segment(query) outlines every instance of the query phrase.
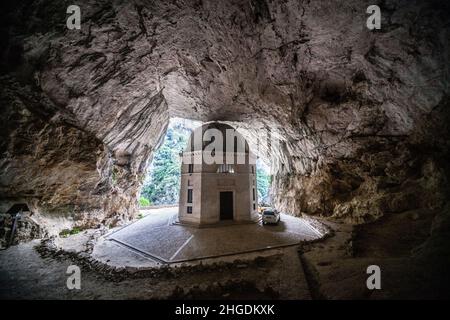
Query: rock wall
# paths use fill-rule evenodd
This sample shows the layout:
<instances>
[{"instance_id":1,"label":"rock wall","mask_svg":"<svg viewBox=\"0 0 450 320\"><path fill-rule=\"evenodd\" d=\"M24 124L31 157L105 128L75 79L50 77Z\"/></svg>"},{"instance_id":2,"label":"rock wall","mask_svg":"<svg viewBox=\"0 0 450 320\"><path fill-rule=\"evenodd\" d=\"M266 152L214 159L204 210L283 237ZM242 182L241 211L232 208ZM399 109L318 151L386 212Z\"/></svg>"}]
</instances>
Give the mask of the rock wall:
<instances>
[{"instance_id":1,"label":"rock wall","mask_svg":"<svg viewBox=\"0 0 450 320\"><path fill-rule=\"evenodd\" d=\"M5 8L1 35L1 126L6 129L1 132L0 187L3 206L23 198L40 214L85 225L120 223L133 215L144 169L164 133L169 117L227 121L244 131L254 144L262 129L270 129L280 140L279 146L260 155L273 165L274 175L272 190L275 206L292 214L306 213L337 217L353 223L368 222L386 213L424 206L440 206L448 198L446 177L449 172L444 160L448 155L447 126L449 97L449 4L444 1L378 1L382 11L382 30L371 31L366 28L366 9L373 1L299 1L295 0L201 1L78 1L82 14L82 30L68 30L65 25L67 1L40 0L29 3L19 1Z\"/></svg>"},{"instance_id":2,"label":"rock wall","mask_svg":"<svg viewBox=\"0 0 450 320\"><path fill-rule=\"evenodd\" d=\"M2 156L1 163L2 172L0 180L0 187L2 198L2 210L6 211L13 203L26 202L34 213L48 217L40 220L48 229L56 231L64 227L69 228L75 225L86 227L94 227L99 224L114 225L126 221L134 215L137 206L136 199L145 164L150 155L149 151L134 158L122 150L112 150L92 134L74 124L64 113L59 110L44 96L35 97L27 88L17 87L8 82L2 83L4 89L0 98L3 107L1 124L5 137L0 144Z\"/></svg>"}]
</instances>

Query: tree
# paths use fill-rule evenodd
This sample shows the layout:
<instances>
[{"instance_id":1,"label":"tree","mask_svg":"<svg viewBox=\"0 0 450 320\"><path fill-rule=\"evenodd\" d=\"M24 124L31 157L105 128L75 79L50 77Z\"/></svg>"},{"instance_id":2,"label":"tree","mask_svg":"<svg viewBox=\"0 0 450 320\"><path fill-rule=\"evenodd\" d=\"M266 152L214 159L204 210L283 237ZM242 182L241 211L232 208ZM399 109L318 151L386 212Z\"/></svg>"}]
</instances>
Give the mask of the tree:
<instances>
[{"instance_id":1,"label":"tree","mask_svg":"<svg viewBox=\"0 0 450 320\"><path fill-rule=\"evenodd\" d=\"M257 167L257 184L258 198L260 203L269 203L269 195L270 177L265 170L262 169Z\"/></svg>"},{"instance_id":2,"label":"tree","mask_svg":"<svg viewBox=\"0 0 450 320\"><path fill-rule=\"evenodd\" d=\"M155 204L173 204L178 203L180 183L180 168L181 164L179 154L186 147L188 139L192 131L191 129L186 127L181 123L170 124L167 130L163 143L155 153L152 163L148 171L148 176L144 184L141 194Z\"/></svg>"}]
</instances>

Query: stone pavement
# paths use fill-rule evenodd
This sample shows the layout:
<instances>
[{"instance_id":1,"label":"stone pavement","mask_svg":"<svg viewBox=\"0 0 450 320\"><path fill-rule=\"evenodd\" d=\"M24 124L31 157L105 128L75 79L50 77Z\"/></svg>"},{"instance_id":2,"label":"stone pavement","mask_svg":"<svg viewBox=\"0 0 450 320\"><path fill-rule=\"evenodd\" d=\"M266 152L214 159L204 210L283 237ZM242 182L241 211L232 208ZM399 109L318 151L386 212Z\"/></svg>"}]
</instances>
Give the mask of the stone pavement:
<instances>
[{"instance_id":1,"label":"stone pavement","mask_svg":"<svg viewBox=\"0 0 450 320\"><path fill-rule=\"evenodd\" d=\"M204 228L197 228L174 224L178 209L177 207L167 208L155 209L146 211L143 218L106 236L105 239L114 242L142 255L162 263L175 263L263 250L294 245L298 244L302 241L311 241L323 236L304 219L282 215L279 225L268 225L264 226L259 223L232 225Z\"/></svg>"}]
</instances>

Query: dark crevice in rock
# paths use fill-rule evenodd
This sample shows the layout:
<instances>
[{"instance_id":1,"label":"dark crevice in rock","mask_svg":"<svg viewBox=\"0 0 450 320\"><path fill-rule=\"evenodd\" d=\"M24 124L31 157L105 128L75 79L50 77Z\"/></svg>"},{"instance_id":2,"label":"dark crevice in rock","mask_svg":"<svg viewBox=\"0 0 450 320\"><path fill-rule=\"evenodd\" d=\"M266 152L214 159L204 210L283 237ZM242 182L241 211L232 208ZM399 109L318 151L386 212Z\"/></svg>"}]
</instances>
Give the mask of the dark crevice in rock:
<instances>
[{"instance_id":1,"label":"dark crevice in rock","mask_svg":"<svg viewBox=\"0 0 450 320\"><path fill-rule=\"evenodd\" d=\"M300 251L299 253L299 257L303 268L304 275L308 285L311 296L313 300L324 300L327 298L321 293L320 288L320 283L318 279L317 272L312 264L310 264Z\"/></svg>"}]
</instances>

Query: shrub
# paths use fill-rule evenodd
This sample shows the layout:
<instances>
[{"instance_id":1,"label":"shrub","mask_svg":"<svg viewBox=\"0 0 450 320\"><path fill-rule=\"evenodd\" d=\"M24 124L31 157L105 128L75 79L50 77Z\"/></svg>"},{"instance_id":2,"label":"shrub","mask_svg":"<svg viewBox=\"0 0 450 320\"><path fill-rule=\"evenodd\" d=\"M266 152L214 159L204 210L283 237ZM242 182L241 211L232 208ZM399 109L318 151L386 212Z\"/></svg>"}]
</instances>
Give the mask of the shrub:
<instances>
[{"instance_id":1,"label":"shrub","mask_svg":"<svg viewBox=\"0 0 450 320\"><path fill-rule=\"evenodd\" d=\"M150 206L151 204L151 203L148 199L144 197L140 197L139 202L141 207Z\"/></svg>"},{"instance_id":2,"label":"shrub","mask_svg":"<svg viewBox=\"0 0 450 320\"><path fill-rule=\"evenodd\" d=\"M65 229L60 232L59 235L64 238L68 237L68 236L77 234L83 230L79 227L75 227L72 229Z\"/></svg>"}]
</instances>

